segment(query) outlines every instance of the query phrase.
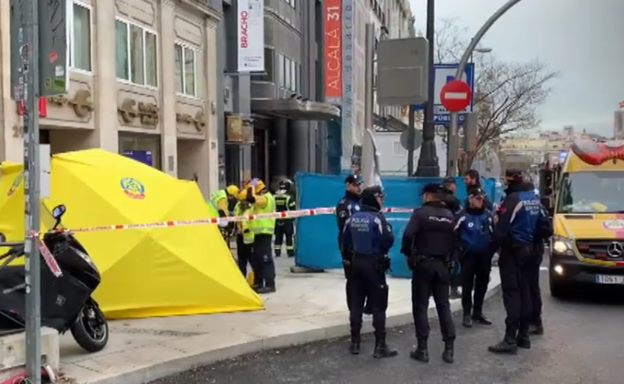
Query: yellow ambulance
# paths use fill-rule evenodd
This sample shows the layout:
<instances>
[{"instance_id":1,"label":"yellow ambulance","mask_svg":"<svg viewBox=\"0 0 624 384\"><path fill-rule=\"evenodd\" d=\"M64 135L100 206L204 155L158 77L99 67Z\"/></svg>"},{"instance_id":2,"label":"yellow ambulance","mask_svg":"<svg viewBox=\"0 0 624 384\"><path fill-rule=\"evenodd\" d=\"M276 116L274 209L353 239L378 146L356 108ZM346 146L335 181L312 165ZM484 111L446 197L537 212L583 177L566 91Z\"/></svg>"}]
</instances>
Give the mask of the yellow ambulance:
<instances>
[{"instance_id":1,"label":"yellow ambulance","mask_svg":"<svg viewBox=\"0 0 624 384\"><path fill-rule=\"evenodd\" d=\"M560 177L557 184L556 202L553 212L554 235L551 241L551 255L549 269L551 294L555 297L564 296L572 285L617 285L624 287L624 141L599 142L588 140L582 140L574 143L569 150L561 169Z\"/></svg>"}]
</instances>

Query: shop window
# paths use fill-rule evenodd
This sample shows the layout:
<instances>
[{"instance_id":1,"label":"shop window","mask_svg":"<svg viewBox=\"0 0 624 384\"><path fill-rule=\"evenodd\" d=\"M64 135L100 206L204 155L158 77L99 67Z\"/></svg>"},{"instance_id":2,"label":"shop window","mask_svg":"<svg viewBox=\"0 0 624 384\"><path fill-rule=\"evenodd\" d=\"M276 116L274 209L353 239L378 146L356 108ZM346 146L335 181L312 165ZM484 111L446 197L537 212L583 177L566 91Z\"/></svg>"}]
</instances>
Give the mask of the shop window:
<instances>
[{"instance_id":1,"label":"shop window","mask_svg":"<svg viewBox=\"0 0 624 384\"><path fill-rule=\"evenodd\" d=\"M149 159L151 166L162 171L161 156L161 139L160 135L139 134L124 132L119 132L119 153L123 155L131 153L137 159L144 162L145 159Z\"/></svg>"}]
</instances>

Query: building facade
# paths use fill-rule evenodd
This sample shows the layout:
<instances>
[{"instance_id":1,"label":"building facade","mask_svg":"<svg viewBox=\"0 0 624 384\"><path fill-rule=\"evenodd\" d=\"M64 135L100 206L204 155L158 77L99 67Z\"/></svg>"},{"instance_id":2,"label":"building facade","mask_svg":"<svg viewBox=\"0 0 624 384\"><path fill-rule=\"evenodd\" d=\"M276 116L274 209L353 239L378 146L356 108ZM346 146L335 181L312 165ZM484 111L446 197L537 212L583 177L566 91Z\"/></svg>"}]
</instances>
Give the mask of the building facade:
<instances>
[{"instance_id":1,"label":"building facade","mask_svg":"<svg viewBox=\"0 0 624 384\"><path fill-rule=\"evenodd\" d=\"M258 177L274 184L283 177L291 177L298 172L325 172L327 168L325 158L326 129L322 122L339 117L340 111L335 106L323 102L317 82L320 78L319 50L321 46L322 34L319 23L322 18L321 0L264 0L264 73L238 73L238 45L240 10L236 1L223 0L224 20L222 31L224 43L220 48L225 76L223 88L224 98L222 125L225 130L225 144L222 150L225 161L227 182L238 184L253 177ZM228 136L231 121L245 120L248 126L252 126L252 138L246 142L237 142Z\"/></svg>"},{"instance_id":2,"label":"building facade","mask_svg":"<svg viewBox=\"0 0 624 384\"><path fill-rule=\"evenodd\" d=\"M45 115L40 120L42 144L49 144L52 154L62 152L92 148L100 148L131 156L141 153L144 161L167 173L180 178L197 180L204 195L217 189L219 182L219 137L218 104L221 97L218 93L220 76L217 58L217 28L222 16L221 1L177 0L68 0L71 15L69 25L70 86L67 95L48 98L41 105ZM9 1L1 1L0 6L0 55L2 66L0 116L0 159L21 163L23 154L23 130L18 106L10 97L10 68Z\"/></svg>"},{"instance_id":3,"label":"building facade","mask_svg":"<svg viewBox=\"0 0 624 384\"><path fill-rule=\"evenodd\" d=\"M365 53L366 43L366 23L372 23L375 27L375 42L390 38L402 38L410 36L410 28L413 22L412 12L408 0L328 0L324 2L325 9L323 63L323 84L325 101L341 107L341 120L328 123L328 148L329 168L333 173L347 171L358 165L363 143L366 139L365 130L365 89L366 57ZM376 129L399 131L407 128L407 109L400 106L382 107L377 104L374 92L373 99L373 121ZM375 56L372 70L377 73ZM375 77L373 88L375 92L377 77Z\"/></svg>"}]
</instances>

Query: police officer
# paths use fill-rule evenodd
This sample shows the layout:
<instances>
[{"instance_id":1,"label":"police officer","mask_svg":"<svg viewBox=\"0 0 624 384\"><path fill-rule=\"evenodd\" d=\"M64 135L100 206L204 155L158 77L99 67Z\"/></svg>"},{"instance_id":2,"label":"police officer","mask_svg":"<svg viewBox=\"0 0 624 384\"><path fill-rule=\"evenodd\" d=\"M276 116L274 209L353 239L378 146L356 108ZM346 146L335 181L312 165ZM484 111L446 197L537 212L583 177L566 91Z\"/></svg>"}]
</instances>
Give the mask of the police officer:
<instances>
[{"instance_id":1,"label":"police officer","mask_svg":"<svg viewBox=\"0 0 624 384\"><path fill-rule=\"evenodd\" d=\"M477 188L482 189L481 184L481 180L480 175L478 171L474 169L470 169L465 173L464 177L464 181L466 186L467 192L473 189ZM494 209L493 205L491 201L486 194L484 196L484 202L485 208L492 212ZM466 200L466 205L468 204L468 200Z\"/></svg>"},{"instance_id":2,"label":"police officer","mask_svg":"<svg viewBox=\"0 0 624 384\"><path fill-rule=\"evenodd\" d=\"M276 222L274 238L274 247L275 257L281 257L282 243L285 237L286 249L288 257L294 257L295 254L294 249L294 218L284 218L282 219L277 219ZM296 209L296 201L292 193L293 184L291 180L285 179L279 183L279 189L275 196L276 210L278 212L286 212Z\"/></svg>"},{"instance_id":3,"label":"police officer","mask_svg":"<svg viewBox=\"0 0 624 384\"><path fill-rule=\"evenodd\" d=\"M442 186L445 192L443 201L446 205L455 215L459 215L462 209L460 200L456 197L457 183L453 177L448 177L443 181ZM456 299L460 298L459 287L461 283L461 263L454 257L449 261L450 284L450 299Z\"/></svg>"},{"instance_id":4,"label":"police officer","mask_svg":"<svg viewBox=\"0 0 624 384\"><path fill-rule=\"evenodd\" d=\"M484 316L482 309L490 278L492 254L490 243L493 229L492 222L492 214L484 205L484 191L477 188L469 191L469 205L460 214L455 226L458 239L458 244L457 248L462 269L462 291L463 327L472 327L473 321L485 325L492 325L491 321ZM474 289L474 302L473 299L473 287Z\"/></svg>"},{"instance_id":5,"label":"police officer","mask_svg":"<svg viewBox=\"0 0 624 384\"><path fill-rule=\"evenodd\" d=\"M350 283L351 259L351 255L344 248L342 242L342 234L347 220L355 213L361 210L360 198L361 188L361 182L356 175L350 175L345 180L346 192L335 208L335 214L337 219L338 229L338 240L339 248L342 257L344 274L346 279L346 299L348 308L350 309L351 301L350 295L351 295Z\"/></svg>"},{"instance_id":6,"label":"police officer","mask_svg":"<svg viewBox=\"0 0 624 384\"><path fill-rule=\"evenodd\" d=\"M454 363L454 342L456 335L450 308L449 297L450 278L449 274L448 263L455 246L455 217L444 201L449 195L439 184L427 184L423 191L423 206L414 211L404 231L402 242L401 251L407 258L408 267L412 270L412 300L415 328L418 345L416 349L410 353L410 358L423 362L429 362L429 357L427 343L429 335L428 310L430 293L432 293L436 306L445 347L442 357L445 362Z\"/></svg>"},{"instance_id":7,"label":"police officer","mask_svg":"<svg viewBox=\"0 0 624 384\"><path fill-rule=\"evenodd\" d=\"M380 211L383 203L384 193L380 186L367 187L362 193L361 211L354 213L346 222L342 237L343 248L352 255L350 277L351 300L350 315L351 338L350 353L359 355L360 349L360 336L364 306L367 298L372 311L375 339L374 358L394 357L399 353L386 345L386 314L389 292L385 274L391 264L387 255L394 242L394 238L391 227L384 216Z\"/></svg>"},{"instance_id":8,"label":"police officer","mask_svg":"<svg viewBox=\"0 0 624 384\"><path fill-rule=\"evenodd\" d=\"M499 266L504 305L507 313L505 335L502 341L488 348L490 352L496 353L517 354L518 347L527 349L531 347L529 332L529 326L532 307L530 296L530 287L529 280L531 267L535 265L536 259L534 244L536 237L541 234L539 228L548 227L547 218L538 197L534 194L532 184L524 183L521 171L517 170L507 170L505 182L507 186L506 196L501 205L498 219L495 226L493 236L493 246L500 249Z\"/></svg>"},{"instance_id":9,"label":"police officer","mask_svg":"<svg viewBox=\"0 0 624 384\"><path fill-rule=\"evenodd\" d=\"M444 197L444 202L447 206L454 214L458 214L462 208L460 200L456 197L457 187L456 180L452 177L448 177L443 181L442 187L446 190L447 194Z\"/></svg>"},{"instance_id":10,"label":"police officer","mask_svg":"<svg viewBox=\"0 0 624 384\"><path fill-rule=\"evenodd\" d=\"M529 335L543 335L544 331L542 317L542 305L540 283L540 267L543 260L543 255L545 251L545 243L553 234L552 223L548 220L539 220L534 244L535 260L530 266L528 270L529 273L528 280L531 302L531 314L529 322ZM542 204L543 216L548 217L547 208ZM535 195L539 198L538 194Z\"/></svg>"}]
</instances>

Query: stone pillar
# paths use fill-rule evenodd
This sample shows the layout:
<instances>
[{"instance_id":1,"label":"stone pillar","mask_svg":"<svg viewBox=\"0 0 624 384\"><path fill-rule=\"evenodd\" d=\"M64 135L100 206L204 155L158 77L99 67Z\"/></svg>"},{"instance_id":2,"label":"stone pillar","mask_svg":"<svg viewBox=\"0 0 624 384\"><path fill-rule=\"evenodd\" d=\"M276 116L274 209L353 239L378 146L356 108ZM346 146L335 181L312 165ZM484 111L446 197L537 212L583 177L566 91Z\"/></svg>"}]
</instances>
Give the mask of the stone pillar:
<instances>
[{"instance_id":1,"label":"stone pillar","mask_svg":"<svg viewBox=\"0 0 624 384\"><path fill-rule=\"evenodd\" d=\"M288 171L289 153L289 143L288 139L289 133L289 123L287 119L283 118L274 119L275 143L275 147L272 153L275 156L270 160L273 165L271 184L277 183L284 178L288 177L289 169Z\"/></svg>"},{"instance_id":2,"label":"stone pillar","mask_svg":"<svg viewBox=\"0 0 624 384\"><path fill-rule=\"evenodd\" d=\"M119 152L117 109L117 85L115 59L116 53L115 44L115 1L100 1L92 3L94 15L94 34L92 48L94 64L95 112L95 130L89 141L88 145L93 148L100 148L117 153Z\"/></svg>"},{"instance_id":3,"label":"stone pillar","mask_svg":"<svg viewBox=\"0 0 624 384\"><path fill-rule=\"evenodd\" d=\"M309 160L310 156L309 151L310 147L309 142L310 139L309 134L309 123L306 121L290 121L289 132L289 156L290 154L289 163L289 174L295 174L298 172L310 172Z\"/></svg>"},{"instance_id":4,"label":"stone pillar","mask_svg":"<svg viewBox=\"0 0 624 384\"><path fill-rule=\"evenodd\" d=\"M161 150L162 170L172 176L177 177L178 173L177 144L176 98L176 91L175 76L169 75L175 73L175 56L174 52L175 34L175 3L171 0L161 0L159 13L161 32L159 35L160 43L160 62L159 60L160 74L167 74L158 78L160 82L159 86L161 103L160 105L161 122L160 120L162 151Z\"/></svg>"},{"instance_id":5,"label":"stone pillar","mask_svg":"<svg viewBox=\"0 0 624 384\"><path fill-rule=\"evenodd\" d=\"M218 77L223 77L219 71L218 54L217 21L213 20L208 20L204 29L206 38L205 42L206 46L204 55L205 69L204 77L206 80L204 90L205 103L206 133L206 139L202 146L200 169L205 170L206 176L202 178L206 180L206 184L199 183L202 190L207 197L207 191L214 192L220 188L219 179L219 120L217 116L217 99L223 95L218 96Z\"/></svg>"}]
</instances>

